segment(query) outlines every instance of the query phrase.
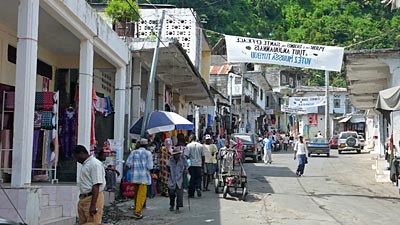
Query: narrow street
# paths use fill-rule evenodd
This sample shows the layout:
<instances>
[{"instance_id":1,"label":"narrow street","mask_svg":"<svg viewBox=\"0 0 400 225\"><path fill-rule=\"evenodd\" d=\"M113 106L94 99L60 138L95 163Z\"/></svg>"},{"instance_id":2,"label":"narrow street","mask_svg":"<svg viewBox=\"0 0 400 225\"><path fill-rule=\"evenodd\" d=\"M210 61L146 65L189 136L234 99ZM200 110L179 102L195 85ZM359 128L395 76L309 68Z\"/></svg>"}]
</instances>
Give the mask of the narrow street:
<instances>
[{"instance_id":1,"label":"narrow street","mask_svg":"<svg viewBox=\"0 0 400 225\"><path fill-rule=\"evenodd\" d=\"M261 163L245 163L245 169L249 178L249 193L246 203L235 197L222 198L222 194L217 195L212 191L203 193L201 198L190 199L190 212L186 196L184 202L185 207L178 213L168 211L169 203L168 198L158 196L148 200L147 207L143 212L145 218L140 221L129 220L124 216L119 218L126 218L115 224L176 224L180 225L215 224L231 225L272 224L390 224L398 220L400 204L400 197L396 187L388 183L375 183L374 172L371 168L373 162L369 153L364 152L360 154L350 153L338 155L337 151L333 150L330 157L320 156L311 157L305 171L305 175L299 178L295 176L295 171L297 162L293 160L293 152L281 152L273 154L273 165L265 165ZM119 208L127 215L131 213L127 210L129 202L119 204Z\"/></svg>"}]
</instances>

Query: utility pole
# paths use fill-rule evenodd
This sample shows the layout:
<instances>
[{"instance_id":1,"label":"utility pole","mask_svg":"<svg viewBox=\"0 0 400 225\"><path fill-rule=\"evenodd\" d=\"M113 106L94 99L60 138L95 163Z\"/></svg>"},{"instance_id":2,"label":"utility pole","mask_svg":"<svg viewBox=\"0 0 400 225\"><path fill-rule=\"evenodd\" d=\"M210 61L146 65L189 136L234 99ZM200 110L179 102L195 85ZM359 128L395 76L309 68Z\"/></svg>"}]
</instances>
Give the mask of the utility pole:
<instances>
[{"instance_id":1,"label":"utility pole","mask_svg":"<svg viewBox=\"0 0 400 225\"><path fill-rule=\"evenodd\" d=\"M329 125L329 71L325 71L325 83L326 87L325 94L326 101L325 108L325 137L328 138L329 138L330 134Z\"/></svg>"},{"instance_id":2,"label":"utility pole","mask_svg":"<svg viewBox=\"0 0 400 225\"><path fill-rule=\"evenodd\" d=\"M143 137L146 129L148 120L151 102L153 94L155 77L156 73L157 61L158 63L159 48L161 40L161 36L162 32L163 22L165 15L165 10L163 10L162 13L160 21L160 27L158 33L156 42L156 46L154 52L150 75L145 105L145 109L142 123L141 132L141 137Z\"/></svg>"},{"instance_id":3,"label":"utility pole","mask_svg":"<svg viewBox=\"0 0 400 225\"><path fill-rule=\"evenodd\" d=\"M230 104L230 112L229 129L230 131L228 132L232 132L232 103L233 87L233 81L232 83L233 78L233 74L234 73L230 72L229 73L228 81L230 85L230 96L229 100Z\"/></svg>"}]
</instances>

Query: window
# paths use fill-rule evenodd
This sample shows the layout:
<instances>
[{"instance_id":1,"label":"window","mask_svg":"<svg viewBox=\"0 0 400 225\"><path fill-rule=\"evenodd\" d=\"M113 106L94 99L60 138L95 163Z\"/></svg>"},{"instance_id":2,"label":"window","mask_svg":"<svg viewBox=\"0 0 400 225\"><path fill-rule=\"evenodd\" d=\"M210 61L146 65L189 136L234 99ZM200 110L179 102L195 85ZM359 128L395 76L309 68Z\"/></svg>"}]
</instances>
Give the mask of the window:
<instances>
[{"instance_id":1,"label":"window","mask_svg":"<svg viewBox=\"0 0 400 225\"><path fill-rule=\"evenodd\" d=\"M260 90L260 100L263 100L263 90Z\"/></svg>"},{"instance_id":2,"label":"window","mask_svg":"<svg viewBox=\"0 0 400 225\"><path fill-rule=\"evenodd\" d=\"M269 107L269 96L266 96L266 107Z\"/></svg>"},{"instance_id":3,"label":"window","mask_svg":"<svg viewBox=\"0 0 400 225\"><path fill-rule=\"evenodd\" d=\"M342 108L340 107L341 103L340 105L340 99L334 99L334 108Z\"/></svg>"}]
</instances>

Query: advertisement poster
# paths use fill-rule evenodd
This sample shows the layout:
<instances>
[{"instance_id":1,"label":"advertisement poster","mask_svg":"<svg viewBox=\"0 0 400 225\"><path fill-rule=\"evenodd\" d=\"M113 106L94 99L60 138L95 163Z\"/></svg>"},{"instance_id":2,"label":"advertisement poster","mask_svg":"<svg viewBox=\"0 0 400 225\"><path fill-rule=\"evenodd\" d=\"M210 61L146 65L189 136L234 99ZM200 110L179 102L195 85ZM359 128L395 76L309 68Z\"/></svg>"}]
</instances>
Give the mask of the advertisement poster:
<instances>
[{"instance_id":1,"label":"advertisement poster","mask_svg":"<svg viewBox=\"0 0 400 225\"><path fill-rule=\"evenodd\" d=\"M340 72L342 66L344 51L344 47L338 47L318 45L297 43L285 42L273 40L269 40L247 37L225 35L228 62L233 63L237 62L250 63L256 63L273 64L297 67Z\"/></svg>"},{"instance_id":2,"label":"advertisement poster","mask_svg":"<svg viewBox=\"0 0 400 225\"><path fill-rule=\"evenodd\" d=\"M120 156L121 154L122 156L123 146L123 141L119 141L112 139L108 139L110 149L110 153L106 160L106 163L110 163L112 165L119 165L117 164L121 161Z\"/></svg>"}]
</instances>

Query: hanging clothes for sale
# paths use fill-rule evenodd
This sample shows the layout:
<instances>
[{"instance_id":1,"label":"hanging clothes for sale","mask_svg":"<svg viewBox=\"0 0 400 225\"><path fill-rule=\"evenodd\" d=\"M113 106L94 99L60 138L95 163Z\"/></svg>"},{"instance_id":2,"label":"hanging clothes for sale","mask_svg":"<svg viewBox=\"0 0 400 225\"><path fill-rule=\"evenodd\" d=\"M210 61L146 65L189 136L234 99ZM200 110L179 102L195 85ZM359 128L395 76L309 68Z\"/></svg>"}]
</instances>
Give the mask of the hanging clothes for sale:
<instances>
[{"instance_id":1,"label":"hanging clothes for sale","mask_svg":"<svg viewBox=\"0 0 400 225\"><path fill-rule=\"evenodd\" d=\"M76 126L77 122L76 111L71 107L70 107L66 109L65 110L61 118L61 135L60 140L63 151L66 158L73 158L73 150L76 144Z\"/></svg>"},{"instance_id":2,"label":"hanging clothes for sale","mask_svg":"<svg viewBox=\"0 0 400 225\"><path fill-rule=\"evenodd\" d=\"M95 106L97 101L96 94L94 87L92 86L92 96L91 119L91 125L90 140L90 144L92 145L96 145L95 130ZM76 110L77 115L78 115L79 109L79 85L77 85L76 88L74 99L77 107ZM77 124L76 126L78 127L78 123ZM78 120L76 121L78 122Z\"/></svg>"},{"instance_id":3,"label":"hanging clothes for sale","mask_svg":"<svg viewBox=\"0 0 400 225\"><path fill-rule=\"evenodd\" d=\"M101 113L105 118L113 113L113 108L112 106L110 97L108 96L104 98L97 96L96 97L96 102L94 106L96 111Z\"/></svg>"}]
</instances>

